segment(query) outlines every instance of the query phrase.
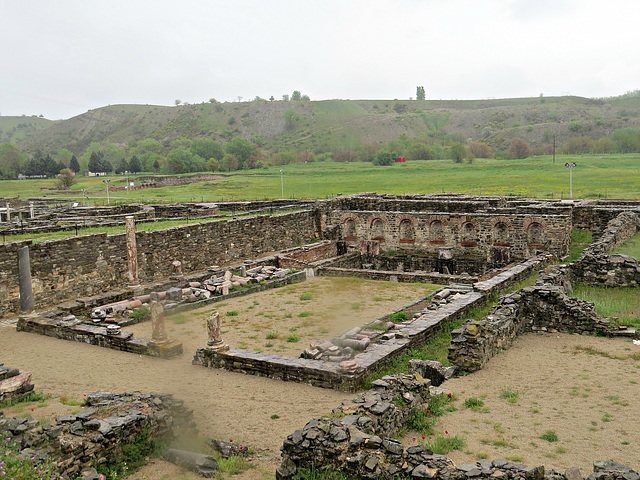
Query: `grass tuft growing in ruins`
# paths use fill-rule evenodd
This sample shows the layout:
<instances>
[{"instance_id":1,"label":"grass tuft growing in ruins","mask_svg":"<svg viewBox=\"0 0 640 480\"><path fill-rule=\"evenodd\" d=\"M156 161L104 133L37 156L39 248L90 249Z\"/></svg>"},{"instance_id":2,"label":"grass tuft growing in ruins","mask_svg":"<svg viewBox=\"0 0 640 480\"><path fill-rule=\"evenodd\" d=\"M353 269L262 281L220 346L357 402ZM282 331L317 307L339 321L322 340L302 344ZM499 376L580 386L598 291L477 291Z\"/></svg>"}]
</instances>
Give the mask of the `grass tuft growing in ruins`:
<instances>
[{"instance_id":1,"label":"grass tuft growing in ruins","mask_svg":"<svg viewBox=\"0 0 640 480\"><path fill-rule=\"evenodd\" d=\"M5 401L0 403L0 408L7 408L21 403L36 402L41 402L46 400L48 396L46 396L40 392L29 392L22 395Z\"/></svg>"}]
</instances>

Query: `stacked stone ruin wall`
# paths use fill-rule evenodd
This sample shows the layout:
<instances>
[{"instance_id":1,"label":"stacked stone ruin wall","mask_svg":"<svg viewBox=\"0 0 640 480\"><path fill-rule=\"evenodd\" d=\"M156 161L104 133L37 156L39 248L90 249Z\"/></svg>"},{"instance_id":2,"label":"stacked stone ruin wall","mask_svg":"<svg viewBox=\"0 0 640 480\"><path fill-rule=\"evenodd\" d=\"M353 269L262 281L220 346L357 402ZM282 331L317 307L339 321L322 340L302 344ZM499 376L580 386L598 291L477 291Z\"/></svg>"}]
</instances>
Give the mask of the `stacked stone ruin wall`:
<instances>
[{"instance_id":1,"label":"stacked stone ruin wall","mask_svg":"<svg viewBox=\"0 0 640 480\"><path fill-rule=\"evenodd\" d=\"M141 282L152 282L169 276L172 272L172 261L177 260L182 262L183 271L187 273L206 269L213 264L224 265L302 244L316 237L318 231L315 212L307 210L299 212L270 216L258 216L226 221L199 223L150 232L140 232L136 234L139 270L138 275ZM16 242L0 246L0 315L19 312L18 248L29 244L35 308L44 308L80 297L125 287L128 282L126 238L125 234L111 235L97 234L32 244L28 242Z\"/></svg>"},{"instance_id":2,"label":"stacked stone ruin wall","mask_svg":"<svg viewBox=\"0 0 640 480\"><path fill-rule=\"evenodd\" d=\"M361 241L376 241L380 243L380 251L391 250L401 253L406 252L418 252L437 254L442 247L451 247L454 257L474 257L486 259L492 264L493 250L508 250L508 261L528 258L543 251L548 251L559 256L564 255L568 252L571 228L572 228L570 215L516 214L471 214L385 211L352 211L339 210L327 212L326 225L341 225L343 239L352 246L358 246ZM536 238L531 235L532 224L537 224L540 233ZM349 231L349 225L353 226L353 231Z\"/></svg>"}]
</instances>

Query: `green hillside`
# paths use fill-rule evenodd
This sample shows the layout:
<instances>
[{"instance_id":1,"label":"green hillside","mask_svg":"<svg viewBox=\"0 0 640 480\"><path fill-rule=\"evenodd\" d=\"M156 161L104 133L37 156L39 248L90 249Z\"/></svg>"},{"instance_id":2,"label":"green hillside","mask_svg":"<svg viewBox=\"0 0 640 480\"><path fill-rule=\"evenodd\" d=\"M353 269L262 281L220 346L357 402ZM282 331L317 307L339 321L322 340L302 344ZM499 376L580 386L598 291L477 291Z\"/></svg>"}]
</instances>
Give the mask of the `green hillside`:
<instances>
[{"instance_id":1,"label":"green hillside","mask_svg":"<svg viewBox=\"0 0 640 480\"><path fill-rule=\"evenodd\" d=\"M35 116L0 116L0 143L5 142L15 143L22 140L26 137L36 135L57 122Z\"/></svg>"},{"instance_id":2,"label":"green hillside","mask_svg":"<svg viewBox=\"0 0 640 480\"><path fill-rule=\"evenodd\" d=\"M276 101L258 100L247 102L189 104L170 107L147 105L116 105L95 109L67 120L56 122L30 117L0 117L0 127L5 135L11 130L12 138L2 137L3 141L15 142L23 151L53 153L65 147L79 156L91 142L108 142L122 146L147 138L158 139L167 149L178 138L208 138L225 141L235 136L241 136L258 144L266 154L281 151L359 149L367 145L380 145L405 133L410 137L434 141L476 140L486 142L495 150L506 149L514 137L524 138L533 148L541 148L554 142L560 147L573 137L588 136L594 139L609 136L613 130L628 127L640 128L640 95L630 94L608 99L590 99L574 96L476 100L366 100ZM19 127L12 119L22 120L27 126Z\"/></svg>"}]
</instances>

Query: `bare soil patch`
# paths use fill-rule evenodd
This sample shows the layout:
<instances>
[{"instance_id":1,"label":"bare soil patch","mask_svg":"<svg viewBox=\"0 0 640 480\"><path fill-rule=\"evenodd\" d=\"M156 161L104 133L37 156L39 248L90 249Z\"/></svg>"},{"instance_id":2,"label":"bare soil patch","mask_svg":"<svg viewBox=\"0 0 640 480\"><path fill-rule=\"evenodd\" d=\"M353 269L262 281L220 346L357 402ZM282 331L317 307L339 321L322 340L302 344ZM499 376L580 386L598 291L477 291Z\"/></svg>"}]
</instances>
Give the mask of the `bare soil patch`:
<instances>
[{"instance_id":1,"label":"bare soil patch","mask_svg":"<svg viewBox=\"0 0 640 480\"><path fill-rule=\"evenodd\" d=\"M221 330L224 341L233 348L247 349L288 356L298 356L313 340L327 340L343 334L349 330L422 298L439 287L435 285L369 281L355 278L338 278L316 277L303 282L238 298L167 317L166 321L168 336L183 343L186 352L194 353L197 348L205 346L207 339L205 320L213 311L219 311L221 318ZM152 327L148 322L125 328L137 336L150 337Z\"/></svg>"},{"instance_id":2,"label":"bare soil patch","mask_svg":"<svg viewBox=\"0 0 640 480\"><path fill-rule=\"evenodd\" d=\"M640 359L628 358L640 352L640 348L627 340L560 334L528 334L517 339L510 349L493 358L482 371L450 380L444 385L457 397L453 403L459 410L440 417L435 427L436 434L466 437L466 448L448 454L457 463L473 463L482 458L505 458L532 466L543 465L548 469L564 470L576 466L586 476L592 472L592 461L612 459L637 469L640 440L640 418L637 414L637 400L640 393ZM477 398L485 404L474 411L463 406L464 399ZM507 389L518 393L517 401L511 403L500 395ZM548 431L554 432L559 440L551 442L541 438ZM421 438L418 433L412 432L403 440L408 444L415 444L414 438Z\"/></svg>"}]
</instances>

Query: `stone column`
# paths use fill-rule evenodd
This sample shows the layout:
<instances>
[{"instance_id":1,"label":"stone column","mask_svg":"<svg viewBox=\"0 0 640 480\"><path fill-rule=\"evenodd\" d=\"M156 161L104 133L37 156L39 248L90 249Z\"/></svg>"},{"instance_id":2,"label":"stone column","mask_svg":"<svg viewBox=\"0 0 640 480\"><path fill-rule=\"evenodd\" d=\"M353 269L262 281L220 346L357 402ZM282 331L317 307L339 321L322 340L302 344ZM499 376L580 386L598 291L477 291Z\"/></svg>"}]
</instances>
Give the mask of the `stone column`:
<instances>
[{"instance_id":1,"label":"stone column","mask_svg":"<svg viewBox=\"0 0 640 480\"><path fill-rule=\"evenodd\" d=\"M168 343L168 337L166 333L164 319L164 309L159 300L159 296L157 292L153 292L150 294L151 300L150 309L151 313L152 329L152 339L150 343L154 345L160 345Z\"/></svg>"},{"instance_id":2,"label":"stone column","mask_svg":"<svg viewBox=\"0 0 640 480\"><path fill-rule=\"evenodd\" d=\"M29 204L30 214L30 218L33 219L35 215L34 214L34 206L33 202L30 202Z\"/></svg>"},{"instance_id":3,"label":"stone column","mask_svg":"<svg viewBox=\"0 0 640 480\"><path fill-rule=\"evenodd\" d=\"M221 335L220 326L220 321L219 312L215 311L207 320L208 340L207 345L207 349L217 351L229 350L229 346L223 342Z\"/></svg>"},{"instance_id":4,"label":"stone column","mask_svg":"<svg viewBox=\"0 0 640 480\"><path fill-rule=\"evenodd\" d=\"M139 286L138 273L137 247L136 242L135 221L133 216L126 216L126 236L128 260L128 269L129 287L135 287Z\"/></svg>"},{"instance_id":5,"label":"stone column","mask_svg":"<svg viewBox=\"0 0 640 480\"><path fill-rule=\"evenodd\" d=\"M6 206L6 213L7 223L9 223L11 218L10 214L11 210L10 205L7 201Z\"/></svg>"},{"instance_id":6,"label":"stone column","mask_svg":"<svg viewBox=\"0 0 640 480\"><path fill-rule=\"evenodd\" d=\"M32 288L30 265L29 250L29 246L25 246L18 249L19 275L20 308L22 312L26 312L34 308L34 302Z\"/></svg>"}]
</instances>

